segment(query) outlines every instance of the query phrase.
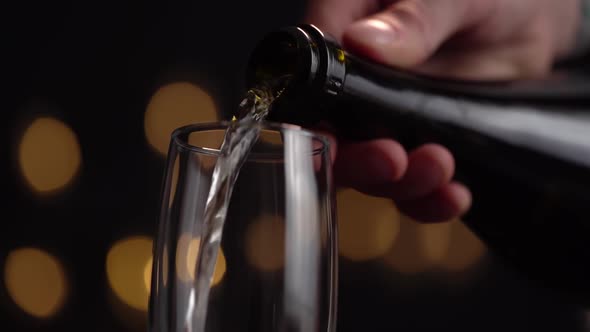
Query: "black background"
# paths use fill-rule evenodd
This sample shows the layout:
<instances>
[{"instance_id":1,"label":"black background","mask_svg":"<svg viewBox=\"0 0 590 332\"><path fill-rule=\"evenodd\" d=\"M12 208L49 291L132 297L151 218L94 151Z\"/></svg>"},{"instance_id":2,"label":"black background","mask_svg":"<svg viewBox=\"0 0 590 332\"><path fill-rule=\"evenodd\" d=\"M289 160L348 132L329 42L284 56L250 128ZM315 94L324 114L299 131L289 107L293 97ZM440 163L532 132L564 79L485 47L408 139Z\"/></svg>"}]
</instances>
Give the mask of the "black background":
<instances>
[{"instance_id":1,"label":"black background","mask_svg":"<svg viewBox=\"0 0 590 332\"><path fill-rule=\"evenodd\" d=\"M104 269L105 253L117 239L134 234L155 235L159 194L165 160L147 145L143 128L143 118L147 103L158 87L170 82L189 81L209 92L225 116L238 104L246 58L254 44L263 34L277 27L301 21L305 5L304 1L145 1L136 3L121 1L13 1L1 10L2 40L2 110L0 117L2 129L0 169L2 197L2 230L0 234L0 263L2 267L9 250L24 246L37 246L59 256L69 273L70 293L63 309L54 317L44 320L27 315L12 302L2 282L0 289L0 331L145 331L145 314L116 301L108 285ZM341 262L339 317L339 331L582 331L589 320L583 310L550 290L541 288L509 270L488 254L468 282L459 286L442 282L433 274L414 279L401 277L377 261L359 263ZM66 123L75 131L82 149L83 167L74 184L58 195L40 198L30 192L19 172L16 157L19 138L29 121L39 114L50 115Z\"/></svg>"}]
</instances>

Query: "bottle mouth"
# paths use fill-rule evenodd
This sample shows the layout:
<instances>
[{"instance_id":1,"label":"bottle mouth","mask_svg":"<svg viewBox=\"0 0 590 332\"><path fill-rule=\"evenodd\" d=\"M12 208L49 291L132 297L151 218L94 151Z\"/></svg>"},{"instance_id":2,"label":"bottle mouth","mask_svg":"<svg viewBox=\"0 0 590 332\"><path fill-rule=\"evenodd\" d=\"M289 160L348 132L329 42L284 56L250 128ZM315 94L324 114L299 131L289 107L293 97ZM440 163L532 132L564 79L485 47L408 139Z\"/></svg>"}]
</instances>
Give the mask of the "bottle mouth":
<instances>
[{"instance_id":1,"label":"bottle mouth","mask_svg":"<svg viewBox=\"0 0 590 332\"><path fill-rule=\"evenodd\" d=\"M331 53L329 39L317 27L307 24L288 26L268 34L259 42L249 58L246 74L246 83L249 90L256 89L263 92L272 94L272 100L267 119L278 122L288 122L300 125L304 125L316 122L319 115L314 111L319 106L317 102L313 102L314 96L321 95L332 78L327 72L335 67L330 57ZM343 71L334 71L340 75Z\"/></svg>"},{"instance_id":2,"label":"bottle mouth","mask_svg":"<svg viewBox=\"0 0 590 332\"><path fill-rule=\"evenodd\" d=\"M318 72L321 43L321 38L317 38L317 34L321 34L318 29L310 25L299 25L286 27L269 34L262 39L252 53L249 60L246 75L248 87L273 84L281 88L285 87L286 82L293 83L292 85L308 84L314 81Z\"/></svg>"}]
</instances>

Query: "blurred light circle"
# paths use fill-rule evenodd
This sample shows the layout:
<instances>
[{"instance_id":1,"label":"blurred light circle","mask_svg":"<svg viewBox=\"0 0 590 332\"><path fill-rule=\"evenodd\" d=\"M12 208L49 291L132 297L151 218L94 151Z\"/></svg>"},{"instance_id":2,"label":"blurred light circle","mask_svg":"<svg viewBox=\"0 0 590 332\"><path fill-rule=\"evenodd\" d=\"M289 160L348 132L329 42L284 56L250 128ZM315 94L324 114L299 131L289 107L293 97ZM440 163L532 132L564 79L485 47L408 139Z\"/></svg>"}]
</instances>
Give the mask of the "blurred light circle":
<instances>
[{"instance_id":1,"label":"blurred light circle","mask_svg":"<svg viewBox=\"0 0 590 332\"><path fill-rule=\"evenodd\" d=\"M395 243L385 255L384 258L384 263L399 273L407 275L414 275L425 271L432 265L424 256L423 252L420 248L418 240L417 240L420 224L416 221L402 214L400 221L400 228L399 235Z\"/></svg>"},{"instance_id":2,"label":"blurred light circle","mask_svg":"<svg viewBox=\"0 0 590 332\"><path fill-rule=\"evenodd\" d=\"M415 274L433 268L441 268L449 272L463 272L478 263L483 257L487 249L480 239L476 236L459 220L454 220L433 224L423 224L404 215L401 220L401 226L400 237L389 253L385 257L385 263L399 272L406 274Z\"/></svg>"},{"instance_id":3,"label":"blurred light circle","mask_svg":"<svg viewBox=\"0 0 590 332\"><path fill-rule=\"evenodd\" d=\"M66 186L74 177L79 169L81 162L81 150L76 135L65 123L50 117L42 117L34 120L24 132L21 139L18 152L18 159L21 171L24 177L34 190L38 192L50 192Z\"/></svg>"},{"instance_id":4,"label":"blurred light circle","mask_svg":"<svg viewBox=\"0 0 590 332\"><path fill-rule=\"evenodd\" d=\"M146 138L149 144L162 154L166 155L170 141L171 133L179 127L190 124L216 121L218 118L217 111L213 100L209 94L199 87L187 82L175 82L161 87L151 98L147 106L144 121L144 127Z\"/></svg>"},{"instance_id":5,"label":"blurred light circle","mask_svg":"<svg viewBox=\"0 0 590 332\"><path fill-rule=\"evenodd\" d=\"M177 242L176 255L176 262L175 264L177 277L184 281L188 281L191 280L191 275L189 271L195 268L196 261L197 257L198 245L199 242L197 242L197 251L194 251L194 244L192 235L187 233L183 233L179 238ZM189 260L193 262L191 269ZM192 252L188 252L190 247L192 247ZM194 270L192 275L194 279ZM199 241L198 238L194 240ZM190 257L192 253L192 257Z\"/></svg>"},{"instance_id":6,"label":"blurred light circle","mask_svg":"<svg viewBox=\"0 0 590 332\"><path fill-rule=\"evenodd\" d=\"M191 281L195 279L195 270L198 257L200 242L200 238L191 236L190 234L182 234L179 239L177 247L176 264L178 277L184 281ZM211 282L212 286L218 284L222 279L226 270L226 260L222 248L220 248L217 256L215 268Z\"/></svg>"},{"instance_id":7,"label":"blurred light circle","mask_svg":"<svg viewBox=\"0 0 590 332\"><path fill-rule=\"evenodd\" d=\"M262 215L249 225L245 235L246 257L249 263L259 269L266 272L276 271L282 268L285 262L285 227L283 219L278 216L266 215Z\"/></svg>"},{"instance_id":8,"label":"blurred light circle","mask_svg":"<svg viewBox=\"0 0 590 332\"><path fill-rule=\"evenodd\" d=\"M470 268L478 263L483 258L487 251L487 248L483 242L460 220L455 220L450 225L450 243L447 255L441 263L445 269L454 272L459 272Z\"/></svg>"},{"instance_id":9,"label":"blurred light circle","mask_svg":"<svg viewBox=\"0 0 590 332\"><path fill-rule=\"evenodd\" d=\"M450 222L440 222L442 223L422 224L418 226L417 239L419 243L420 251L424 258L430 262L430 263L437 264L441 263L448 255L451 242L451 228L452 226Z\"/></svg>"},{"instance_id":10,"label":"blurred light circle","mask_svg":"<svg viewBox=\"0 0 590 332\"><path fill-rule=\"evenodd\" d=\"M345 189L337 193L339 247L339 254L353 261L362 261L377 258L385 254L392 246L398 237L400 214L391 200L369 196L352 189Z\"/></svg>"},{"instance_id":11,"label":"blurred light circle","mask_svg":"<svg viewBox=\"0 0 590 332\"><path fill-rule=\"evenodd\" d=\"M150 257L144 268L143 278L147 293L149 294L151 289L152 270L153 264L153 258Z\"/></svg>"},{"instance_id":12,"label":"blurred light circle","mask_svg":"<svg viewBox=\"0 0 590 332\"><path fill-rule=\"evenodd\" d=\"M7 290L9 295L16 304L24 311L33 316L41 318L47 318L54 315L62 306L64 302L66 294L66 280L63 268L58 260L51 255L41 250L34 248L22 248L14 250L8 254L5 264L5 281Z\"/></svg>"},{"instance_id":13,"label":"blurred light circle","mask_svg":"<svg viewBox=\"0 0 590 332\"><path fill-rule=\"evenodd\" d=\"M152 241L149 237L143 236L134 236L119 241L114 244L109 251L106 258L106 270L107 276L110 286L114 292L121 301L134 308L140 310L147 310L149 291L145 288L145 276L146 266L152 257Z\"/></svg>"}]
</instances>

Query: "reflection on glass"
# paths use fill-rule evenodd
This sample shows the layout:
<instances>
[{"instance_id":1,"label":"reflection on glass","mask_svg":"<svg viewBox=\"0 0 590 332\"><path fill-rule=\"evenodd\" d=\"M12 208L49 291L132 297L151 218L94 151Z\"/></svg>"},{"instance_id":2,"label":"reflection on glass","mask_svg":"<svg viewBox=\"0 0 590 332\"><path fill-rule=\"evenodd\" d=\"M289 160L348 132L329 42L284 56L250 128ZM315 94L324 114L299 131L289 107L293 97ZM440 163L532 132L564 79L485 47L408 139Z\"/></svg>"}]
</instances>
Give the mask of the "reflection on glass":
<instances>
[{"instance_id":1,"label":"reflection on glass","mask_svg":"<svg viewBox=\"0 0 590 332\"><path fill-rule=\"evenodd\" d=\"M291 126L265 124L258 140L240 171L230 200L215 271L209 290L205 321L194 321L201 316L195 314L196 277L194 268L198 263L199 239L203 238L203 216L219 147L223 141L226 123L182 127L174 132L170 146L162 199L160 223L154 254L149 314L150 331L198 331L198 326L205 325L205 331L335 331L337 259L334 194L331 182L329 151L328 143L324 138Z\"/></svg>"}]
</instances>

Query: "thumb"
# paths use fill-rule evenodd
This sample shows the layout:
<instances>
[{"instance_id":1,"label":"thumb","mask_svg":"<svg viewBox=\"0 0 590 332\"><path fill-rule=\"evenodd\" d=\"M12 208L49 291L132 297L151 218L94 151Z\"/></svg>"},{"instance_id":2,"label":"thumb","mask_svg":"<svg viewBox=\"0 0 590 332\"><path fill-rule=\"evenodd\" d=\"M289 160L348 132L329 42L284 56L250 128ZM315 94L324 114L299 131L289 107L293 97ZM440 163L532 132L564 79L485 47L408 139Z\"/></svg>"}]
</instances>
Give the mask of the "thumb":
<instances>
[{"instance_id":1,"label":"thumb","mask_svg":"<svg viewBox=\"0 0 590 332\"><path fill-rule=\"evenodd\" d=\"M358 54L384 64L396 67L413 67L426 61L447 39L460 30L472 25L482 19L487 12L480 7L472 5L482 1L462 0L451 1L433 0L401 0L395 2L384 10L364 19L355 22L348 27L343 34L343 46Z\"/></svg>"},{"instance_id":2,"label":"thumb","mask_svg":"<svg viewBox=\"0 0 590 332\"><path fill-rule=\"evenodd\" d=\"M317 0L315 1L310 1L305 13L304 22L315 25L320 29L340 41L345 30L353 22L365 16L378 10L378 0Z\"/></svg>"}]
</instances>

